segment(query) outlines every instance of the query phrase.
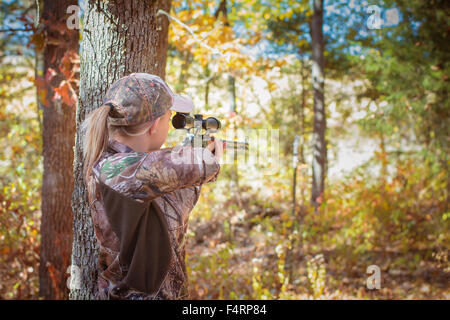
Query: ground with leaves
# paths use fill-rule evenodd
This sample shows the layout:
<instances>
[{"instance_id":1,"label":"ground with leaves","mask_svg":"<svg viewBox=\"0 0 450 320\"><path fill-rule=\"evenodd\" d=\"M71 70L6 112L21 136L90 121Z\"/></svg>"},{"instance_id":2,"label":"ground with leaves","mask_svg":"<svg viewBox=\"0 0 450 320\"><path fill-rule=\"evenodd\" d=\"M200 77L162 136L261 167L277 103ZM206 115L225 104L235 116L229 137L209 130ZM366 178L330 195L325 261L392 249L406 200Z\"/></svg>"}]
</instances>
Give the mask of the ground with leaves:
<instances>
[{"instance_id":1,"label":"ground with leaves","mask_svg":"<svg viewBox=\"0 0 450 320\"><path fill-rule=\"evenodd\" d=\"M188 247L188 261L191 295L195 299L450 299L448 284L450 273L447 248L444 241L436 241L436 233L423 234L422 242L416 241L420 233L436 224L448 224L447 216L436 213L444 207L445 203L429 199L428 210L433 213L429 216L422 212L404 212L405 216L393 218L389 211L379 212L375 211L389 205L390 201L377 204L363 194L350 207L341 199L329 199L322 207L322 212L315 213L306 207L298 208L299 215L293 216L287 200L281 195L267 201L258 198L258 194L249 188L241 187L241 199L232 196L219 206L213 194L225 192L228 188L219 191L221 185L211 185L204 189L200 202L194 210ZM381 273L381 289L367 289L367 268L371 265L379 265ZM408 224L413 225L402 238L395 238ZM395 187L396 182L381 188L380 193ZM382 214L391 216L392 220L382 220ZM390 197L400 197L398 193L391 191ZM365 212L364 206L371 207L372 212ZM365 218L359 226L359 215ZM238 208L238 203L244 204L242 208ZM419 214L429 218L420 219ZM339 198L339 192L332 195ZM426 206L425 202L416 205ZM412 184L411 189L419 187ZM397 224L394 220L403 221Z\"/></svg>"},{"instance_id":2,"label":"ground with leaves","mask_svg":"<svg viewBox=\"0 0 450 320\"><path fill-rule=\"evenodd\" d=\"M449 299L449 239L450 229L448 157L449 151L449 30L441 27L448 22L448 4L444 1L421 1L375 0L369 3L385 13L394 8L399 11L399 24L374 30L367 27L367 1L326 1L324 14L325 98L327 113L327 177L325 193L318 211L310 207L311 167L314 106L311 76L311 0L258 1L172 1L171 20L165 80L178 92L192 95L197 112L223 119L223 131L236 128L255 129L280 129L280 170L270 176L256 177L264 168L264 164L254 167L224 165L217 181L203 187L202 195L191 216L187 244L187 261L191 299ZM0 1L2 30L19 28L26 31L0 32L0 251L0 299L37 299L40 240L42 161L42 109L45 105L45 82L56 81L52 99L75 105L79 58L74 50L68 50L60 68L43 71L36 56L48 39L43 28L34 27L36 0ZM293 142L296 135L300 138L296 209L292 208L292 171ZM367 289L367 267L376 265L381 271L381 289ZM353 138L360 139L363 146L344 146ZM65 28L61 22L49 28L58 32ZM179 135L170 142L182 141Z\"/></svg>"}]
</instances>

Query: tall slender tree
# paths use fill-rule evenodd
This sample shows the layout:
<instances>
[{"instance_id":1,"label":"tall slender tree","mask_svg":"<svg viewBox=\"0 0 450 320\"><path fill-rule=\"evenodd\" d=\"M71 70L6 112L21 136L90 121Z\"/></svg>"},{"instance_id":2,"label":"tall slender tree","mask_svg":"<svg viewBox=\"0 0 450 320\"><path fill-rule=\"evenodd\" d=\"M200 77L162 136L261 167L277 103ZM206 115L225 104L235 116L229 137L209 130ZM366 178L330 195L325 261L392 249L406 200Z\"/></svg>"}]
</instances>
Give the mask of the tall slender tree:
<instances>
[{"instance_id":1,"label":"tall slender tree","mask_svg":"<svg viewBox=\"0 0 450 320\"><path fill-rule=\"evenodd\" d=\"M79 34L77 30L69 30L66 25L67 8L71 5L76 5L78 0L44 0L42 17L45 28L46 39L43 54L43 74L45 74L45 91L47 95L43 112L43 160L44 168L42 186L42 202L40 266L39 270L40 290L40 295L48 299L60 299L67 298L69 293L66 284L67 275L66 271L70 264L72 244L72 221L73 217L70 202L73 190L73 150L75 134L75 108L71 103L66 91L64 99L59 93L55 99L55 90L58 91L64 80L66 85L62 86L67 89L70 85L67 81L67 72L71 65L67 52L77 53L79 45Z\"/></svg>"},{"instance_id":2,"label":"tall slender tree","mask_svg":"<svg viewBox=\"0 0 450 320\"><path fill-rule=\"evenodd\" d=\"M82 32L80 94L77 110L76 120L77 130L87 114L102 104L101 100L110 85L121 77L134 72L145 72L154 74L164 77L168 42L168 29L169 21L165 15L157 15L159 8L169 13L171 4L169 0L144 1L140 0L113 0L109 1L85 0L84 28ZM96 282L97 244L93 229L82 171L82 137L77 133L74 167L75 184L72 202L74 214L74 238L72 256L72 277L77 277L76 281L72 281L71 299L93 299L96 292Z\"/></svg>"},{"instance_id":3,"label":"tall slender tree","mask_svg":"<svg viewBox=\"0 0 450 320\"><path fill-rule=\"evenodd\" d=\"M324 196L324 185L326 170L326 160L327 154L325 137L326 127L326 120L324 96L324 59L323 20L323 0L314 0L314 9L311 27L312 47L312 81L314 96L314 113L313 136L312 146L313 150L312 167L313 173L311 197L312 204L317 208Z\"/></svg>"}]
</instances>

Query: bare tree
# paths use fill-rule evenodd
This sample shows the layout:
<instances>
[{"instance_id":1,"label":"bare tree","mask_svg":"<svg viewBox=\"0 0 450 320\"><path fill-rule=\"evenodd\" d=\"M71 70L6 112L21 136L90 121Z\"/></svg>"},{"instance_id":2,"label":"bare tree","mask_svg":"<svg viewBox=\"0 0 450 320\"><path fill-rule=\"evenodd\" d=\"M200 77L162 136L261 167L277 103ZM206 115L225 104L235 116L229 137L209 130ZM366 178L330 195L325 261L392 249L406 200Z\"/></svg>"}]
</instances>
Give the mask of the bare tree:
<instances>
[{"instance_id":1,"label":"bare tree","mask_svg":"<svg viewBox=\"0 0 450 320\"><path fill-rule=\"evenodd\" d=\"M67 298L69 293L66 283L67 276L66 271L70 264L72 244L72 209L70 204L73 188L73 149L75 137L75 106L67 104L61 99L52 100L53 92L66 78L60 67L65 56L70 50L77 54L79 45L79 34L77 30L69 30L65 23L67 8L71 5L76 5L78 0L43 0L43 19L46 31L46 44L43 51L44 68L43 73L48 75L46 85L47 92L46 105L43 109L43 164L44 168L42 186L42 203L40 265L39 271L40 295L47 299L62 299Z\"/></svg>"},{"instance_id":2,"label":"bare tree","mask_svg":"<svg viewBox=\"0 0 450 320\"><path fill-rule=\"evenodd\" d=\"M314 113L313 136L313 157L312 164L313 174L311 198L312 204L317 208L324 196L324 184L326 172L326 157L327 157L325 136L326 128L326 119L324 97L324 63L323 16L323 0L314 0L314 10L311 28L312 44L312 80L314 96Z\"/></svg>"}]
</instances>

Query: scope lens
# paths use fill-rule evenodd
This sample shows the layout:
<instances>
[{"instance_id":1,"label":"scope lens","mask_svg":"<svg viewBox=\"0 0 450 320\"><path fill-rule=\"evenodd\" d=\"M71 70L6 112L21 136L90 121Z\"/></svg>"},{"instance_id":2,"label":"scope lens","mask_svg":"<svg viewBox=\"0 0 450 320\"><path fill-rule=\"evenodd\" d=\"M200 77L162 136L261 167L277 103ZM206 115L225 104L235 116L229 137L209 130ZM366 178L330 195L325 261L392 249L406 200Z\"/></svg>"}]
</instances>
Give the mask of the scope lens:
<instances>
[{"instance_id":1,"label":"scope lens","mask_svg":"<svg viewBox=\"0 0 450 320\"><path fill-rule=\"evenodd\" d=\"M203 129L208 130L219 130L221 127L221 122L216 118L212 117L206 118L208 119L201 120L201 115L196 115L196 120L188 114L178 113L172 117L172 124L175 129L190 129L194 127L195 120L201 122Z\"/></svg>"},{"instance_id":2,"label":"scope lens","mask_svg":"<svg viewBox=\"0 0 450 320\"><path fill-rule=\"evenodd\" d=\"M177 113L172 119L172 124L175 129L181 129L185 127L186 125L186 119L184 115Z\"/></svg>"},{"instance_id":3,"label":"scope lens","mask_svg":"<svg viewBox=\"0 0 450 320\"><path fill-rule=\"evenodd\" d=\"M213 117L208 117L210 118L205 119L203 123L203 128L206 130L219 130L221 126L221 124L219 120Z\"/></svg>"}]
</instances>

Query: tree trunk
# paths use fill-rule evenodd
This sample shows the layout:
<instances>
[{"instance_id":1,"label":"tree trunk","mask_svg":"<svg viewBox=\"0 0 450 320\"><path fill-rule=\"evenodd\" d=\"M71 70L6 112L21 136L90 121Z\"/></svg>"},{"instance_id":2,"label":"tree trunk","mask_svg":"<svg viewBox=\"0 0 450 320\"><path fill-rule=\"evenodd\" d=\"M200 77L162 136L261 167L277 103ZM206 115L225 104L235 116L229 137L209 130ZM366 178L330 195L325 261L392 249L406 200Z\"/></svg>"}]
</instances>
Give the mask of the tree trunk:
<instances>
[{"instance_id":1,"label":"tree trunk","mask_svg":"<svg viewBox=\"0 0 450 320\"><path fill-rule=\"evenodd\" d=\"M86 0L85 5L83 38L81 46L81 70L80 93L76 117L77 129L88 113L100 106L104 95L110 85L121 77L134 72L143 72L155 74L164 78L167 52L168 20L164 15L156 16L159 9L170 12L170 0L145 1L139 0L118 0L106 1ZM72 202L74 214L74 240L72 256L72 264L76 267L71 276L78 276L77 285L71 288L71 299L93 299L97 289L97 245L91 219L84 180L82 176L82 161L81 136L77 133L74 168L75 184Z\"/></svg>"},{"instance_id":2,"label":"tree trunk","mask_svg":"<svg viewBox=\"0 0 450 320\"><path fill-rule=\"evenodd\" d=\"M205 93L204 97L205 109L208 110L209 110L209 98L210 84L213 78L211 75L211 72L207 63L204 67L204 76L206 80L205 83Z\"/></svg>"},{"instance_id":3,"label":"tree trunk","mask_svg":"<svg viewBox=\"0 0 450 320\"><path fill-rule=\"evenodd\" d=\"M39 271L40 290L39 295L47 299L64 299L68 297L68 290L66 283L67 276L66 271L69 266L72 246L72 210L70 204L73 188L73 151L75 132L75 108L64 103L60 100L51 101L53 91L65 77L59 70L62 59L67 50L74 50L78 52L79 33L75 30L68 30L65 26L66 11L68 6L77 4L77 0L44 0L42 17L51 21L46 23L47 37L47 43L43 51L44 66L43 75L50 68L56 71L57 75L46 83L48 93L46 98L47 106L43 108L43 164L44 168L42 186L42 203L40 264ZM58 30L54 27L58 25Z\"/></svg>"},{"instance_id":4,"label":"tree trunk","mask_svg":"<svg viewBox=\"0 0 450 320\"><path fill-rule=\"evenodd\" d=\"M235 83L235 79L232 75L228 75L228 89L229 95L230 107L229 111L232 113L235 113L236 111L236 94Z\"/></svg>"},{"instance_id":5,"label":"tree trunk","mask_svg":"<svg viewBox=\"0 0 450 320\"><path fill-rule=\"evenodd\" d=\"M231 180L233 183L235 190L236 195L240 206L241 204L241 195L239 183L238 160L238 150L235 150L233 154L233 167L231 173ZM233 114L237 114L236 107L236 92L235 77L230 74L228 76L228 88L230 105L229 112ZM233 129L236 130L237 128L233 126ZM233 133L236 134L236 131Z\"/></svg>"},{"instance_id":6,"label":"tree trunk","mask_svg":"<svg viewBox=\"0 0 450 320\"><path fill-rule=\"evenodd\" d=\"M179 80L176 87L176 92L183 92L186 86L186 84L189 78L189 69L193 61L193 54L188 50L186 50L182 52L183 63L181 67L180 73Z\"/></svg>"},{"instance_id":7,"label":"tree trunk","mask_svg":"<svg viewBox=\"0 0 450 320\"><path fill-rule=\"evenodd\" d=\"M312 36L312 47L313 51L312 60L312 80L314 95L314 114L313 137L313 158L312 163L313 175L311 199L313 205L317 208L324 199L324 183L326 171L326 143L325 139L326 123L324 97L324 60L323 53L324 49L323 32L323 0L314 0L314 11L311 30Z\"/></svg>"},{"instance_id":8,"label":"tree trunk","mask_svg":"<svg viewBox=\"0 0 450 320\"><path fill-rule=\"evenodd\" d=\"M302 164L301 175L302 180L301 187L301 209L299 213L301 220L305 211L306 198L305 194L307 186L306 182L308 174L306 168L302 166L306 164L305 153L305 144L306 138L305 121L306 99L308 93L308 89L306 87L307 83L306 82L308 77L306 65L306 60L304 55L302 52L301 65L301 80L302 86L301 97L300 124L301 122L300 147L300 163Z\"/></svg>"}]
</instances>

